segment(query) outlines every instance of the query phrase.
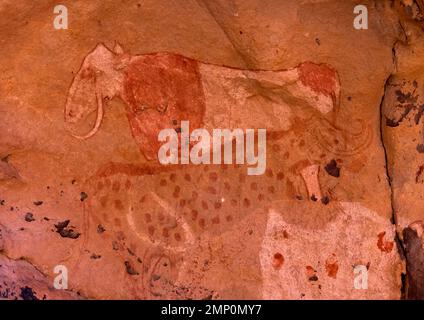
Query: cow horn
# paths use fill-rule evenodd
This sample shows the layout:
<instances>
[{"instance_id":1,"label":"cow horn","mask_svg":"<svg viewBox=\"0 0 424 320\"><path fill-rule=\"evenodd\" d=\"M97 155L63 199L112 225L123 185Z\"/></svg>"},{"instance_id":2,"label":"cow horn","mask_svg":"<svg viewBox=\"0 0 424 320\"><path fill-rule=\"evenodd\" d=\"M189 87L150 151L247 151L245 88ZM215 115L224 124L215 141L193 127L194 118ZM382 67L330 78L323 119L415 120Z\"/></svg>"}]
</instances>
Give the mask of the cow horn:
<instances>
[{"instance_id":1,"label":"cow horn","mask_svg":"<svg viewBox=\"0 0 424 320\"><path fill-rule=\"evenodd\" d=\"M101 124L103 117L104 113L103 106L103 99L101 94L98 89L97 91L96 89L97 110L97 116L95 125L91 131L85 135L84 136L74 135L72 134L73 137L83 140L87 139L91 137L96 134Z\"/></svg>"}]
</instances>

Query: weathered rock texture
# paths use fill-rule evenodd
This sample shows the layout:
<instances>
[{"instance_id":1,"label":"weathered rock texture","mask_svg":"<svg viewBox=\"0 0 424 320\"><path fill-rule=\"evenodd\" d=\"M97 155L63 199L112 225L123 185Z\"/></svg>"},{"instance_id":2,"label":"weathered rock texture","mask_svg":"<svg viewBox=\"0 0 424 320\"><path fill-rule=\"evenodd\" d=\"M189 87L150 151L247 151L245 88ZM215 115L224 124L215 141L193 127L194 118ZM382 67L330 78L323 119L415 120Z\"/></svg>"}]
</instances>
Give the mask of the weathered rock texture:
<instances>
[{"instance_id":1,"label":"weathered rock texture","mask_svg":"<svg viewBox=\"0 0 424 320\"><path fill-rule=\"evenodd\" d=\"M368 7L369 29L357 31L353 26L355 1L298 0L123 1L63 1L69 13L69 29L60 31L53 28L55 2L0 1L1 62L0 67L0 294L2 298L74 299L78 298L187 299L424 299L423 250L423 222L424 144L422 118L424 112L423 1L362 1ZM180 135L183 120L190 120L190 128L267 129L266 170L263 175L247 175L247 165L160 164L157 159L159 130L172 127ZM62 265L68 269L68 290L54 289L55 266ZM357 269L364 265L368 288L357 288Z\"/></svg>"}]
</instances>

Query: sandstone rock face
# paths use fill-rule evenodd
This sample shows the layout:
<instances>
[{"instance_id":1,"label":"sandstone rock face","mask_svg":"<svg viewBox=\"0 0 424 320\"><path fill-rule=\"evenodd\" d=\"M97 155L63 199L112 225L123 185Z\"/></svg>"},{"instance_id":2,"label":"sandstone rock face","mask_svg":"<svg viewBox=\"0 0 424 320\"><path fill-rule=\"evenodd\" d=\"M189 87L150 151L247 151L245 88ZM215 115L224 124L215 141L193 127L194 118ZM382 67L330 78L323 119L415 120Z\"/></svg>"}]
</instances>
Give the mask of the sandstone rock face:
<instances>
[{"instance_id":1,"label":"sandstone rock face","mask_svg":"<svg viewBox=\"0 0 424 320\"><path fill-rule=\"evenodd\" d=\"M424 298L422 188L424 178L422 116L424 112L423 1L370 1L365 4L368 10L368 29L358 30L354 27L356 1L256 1L114 1L66 2L69 18L69 29L54 29L54 5L38 5L26 0L0 3L0 31L2 35L0 78L0 298L12 299L420 299ZM259 129L266 129L266 142L253 150L265 153L265 170L251 175L252 163L238 162L236 148L250 129L254 130L251 141L260 145ZM232 160L220 163L194 163L183 157L185 150L210 148L223 154L232 147ZM200 141L186 140L198 130L231 129L234 138L218 150L204 135ZM177 148L178 164L163 164L157 156L166 141L158 137L168 128L179 141Z\"/></svg>"}]
</instances>

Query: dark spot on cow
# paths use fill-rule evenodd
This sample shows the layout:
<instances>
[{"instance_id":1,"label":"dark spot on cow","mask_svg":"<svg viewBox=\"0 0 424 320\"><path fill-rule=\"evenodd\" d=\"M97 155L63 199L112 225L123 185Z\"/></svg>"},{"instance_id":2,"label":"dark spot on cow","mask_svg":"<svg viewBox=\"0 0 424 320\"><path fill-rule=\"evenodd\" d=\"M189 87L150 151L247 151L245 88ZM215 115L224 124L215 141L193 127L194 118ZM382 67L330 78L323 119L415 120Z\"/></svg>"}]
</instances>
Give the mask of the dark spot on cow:
<instances>
[{"instance_id":1,"label":"dark spot on cow","mask_svg":"<svg viewBox=\"0 0 424 320\"><path fill-rule=\"evenodd\" d=\"M121 200L118 199L114 201L115 208L119 210L123 210L124 208Z\"/></svg>"},{"instance_id":2,"label":"dark spot on cow","mask_svg":"<svg viewBox=\"0 0 424 320\"><path fill-rule=\"evenodd\" d=\"M209 176L210 181L215 182L218 180L218 174L215 172L211 172L210 171Z\"/></svg>"},{"instance_id":3,"label":"dark spot on cow","mask_svg":"<svg viewBox=\"0 0 424 320\"><path fill-rule=\"evenodd\" d=\"M250 200L246 198L243 200L243 203L245 207L249 207L250 205Z\"/></svg>"},{"instance_id":4,"label":"dark spot on cow","mask_svg":"<svg viewBox=\"0 0 424 320\"><path fill-rule=\"evenodd\" d=\"M198 211L193 209L191 212L192 218L192 220L196 220L198 215Z\"/></svg>"},{"instance_id":5,"label":"dark spot on cow","mask_svg":"<svg viewBox=\"0 0 424 320\"><path fill-rule=\"evenodd\" d=\"M220 222L220 220L218 216L214 216L216 217L212 218L211 222L214 224L219 224Z\"/></svg>"},{"instance_id":6,"label":"dark spot on cow","mask_svg":"<svg viewBox=\"0 0 424 320\"><path fill-rule=\"evenodd\" d=\"M112 191L117 192L119 192L121 186L119 181L114 181L112 185Z\"/></svg>"},{"instance_id":7,"label":"dark spot on cow","mask_svg":"<svg viewBox=\"0 0 424 320\"><path fill-rule=\"evenodd\" d=\"M168 238L169 236L169 230L167 228L163 228L162 233L163 237Z\"/></svg>"},{"instance_id":8,"label":"dark spot on cow","mask_svg":"<svg viewBox=\"0 0 424 320\"><path fill-rule=\"evenodd\" d=\"M277 173L277 180L282 180L284 177L284 173L280 171L280 172Z\"/></svg>"},{"instance_id":9,"label":"dark spot on cow","mask_svg":"<svg viewBox=\"0 0 424 320\"><path fill-rule=\"evenodd\" d=\"M217 194L217 192L215 188L211 186L210 185L207 189L209 193L213 194Z\"/></svg>"},{"instance_id":10,"label":"dark spot on cow","mask_svg":"<svg viewBox=\"0 0 424 320\"><path fill-rule=\"evenodd\" d=\"M266 170L266 176L270 178L272 178L274 174L272 170L272 168L271 170L270 168Z\"/></svg>"},{"instance_id":11,"label":"dark spot on cow","mask_svg":"<svg viewBox=\"0 0 424 320\"><path fill-rule=\"evenodd\" d=\"M202 207L204 210L208 210L208 205L206 201L202 200Z\"/></svg>"}]
</instances>

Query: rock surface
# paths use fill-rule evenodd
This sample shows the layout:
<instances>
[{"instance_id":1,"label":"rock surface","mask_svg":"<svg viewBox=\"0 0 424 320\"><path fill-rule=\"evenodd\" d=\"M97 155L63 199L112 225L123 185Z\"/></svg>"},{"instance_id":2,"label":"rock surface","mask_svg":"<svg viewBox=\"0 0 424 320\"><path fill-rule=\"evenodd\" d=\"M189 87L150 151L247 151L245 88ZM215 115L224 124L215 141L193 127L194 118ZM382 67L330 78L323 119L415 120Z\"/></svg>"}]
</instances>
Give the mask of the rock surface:
<instances>
[{"instance_id":1,"label":"rock surface","mask_svg":"<svg viewBox=\"0 0 424 320\"><path fill-rule=\"evenodd\" d=\"M82 299L424 299L422 217L424 172L423 154L424 72L423 52L424 5L422 1L367 1L369 29L359 31L353 27L355 1L316 0L178 1L159 0L67 2L70 28L58 31L53 27L54 5L21 0L0 2L1 63L0 78L0 280L8 284L0 288L0 298ZM266 171L259 175L249 175L247 164L192 164L163 165L157 160L159 130L171 128L182 138L184 120L190 121L190 132L197 128L266 129ZM67 267L68 289L54 289L55 267Z\"/></svg>"}]
</instances>

